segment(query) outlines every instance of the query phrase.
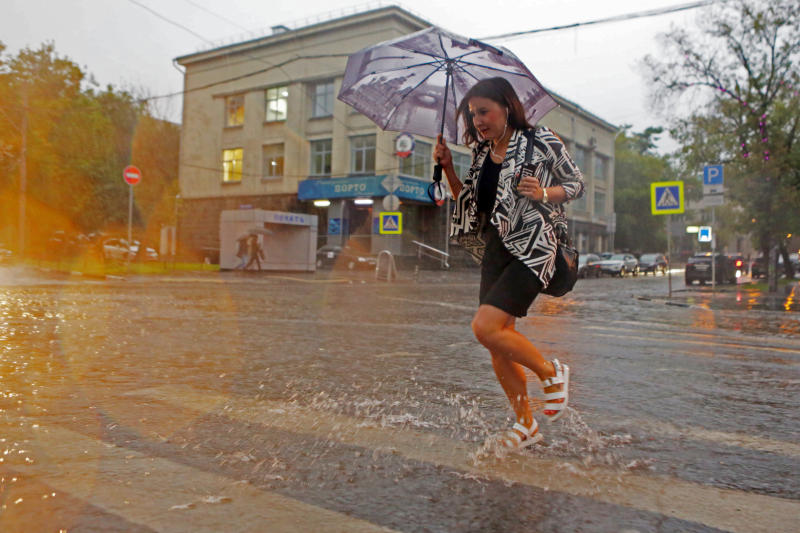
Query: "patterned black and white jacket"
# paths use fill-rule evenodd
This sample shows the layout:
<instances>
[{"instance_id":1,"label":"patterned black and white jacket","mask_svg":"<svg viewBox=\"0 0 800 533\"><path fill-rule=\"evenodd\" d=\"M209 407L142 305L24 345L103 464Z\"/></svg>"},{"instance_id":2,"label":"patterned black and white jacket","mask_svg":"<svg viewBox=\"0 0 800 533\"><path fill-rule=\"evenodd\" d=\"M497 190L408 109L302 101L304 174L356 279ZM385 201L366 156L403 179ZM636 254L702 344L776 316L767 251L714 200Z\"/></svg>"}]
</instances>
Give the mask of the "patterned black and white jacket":
<instances>
[{"instance_id":1,"label":"patterned black and white jacket","mask_svg":"<svg viewBox=\"0 0 800 533\"><path fill-rule=\"evenodd\" d=\"M521 131L514 131L509 141L505 157L500 170L494 207L490 221L497 229L507 249L530 268L537 275L544 287L548 286L554 270L554 260L558 242L556 231L566 231L567 221L562 204L545 203L540 206L547 211L553 223L545 219L532 200L519 194L516 187L519 181L521 168L524 161L527 138ZM583 196L584 182L581 172L572 160L560 138L547 127L536 127L531 162L534 166L534 174L539 180L542 187L562 186L566 193L566 202ZM466 249L479 263L482 259L486 245L478 231L476 196L477 185L484 162L490 151L489 141L477 143L472 152L472 163L454 208L450 236Z\"/></svg>"}]
</instances>

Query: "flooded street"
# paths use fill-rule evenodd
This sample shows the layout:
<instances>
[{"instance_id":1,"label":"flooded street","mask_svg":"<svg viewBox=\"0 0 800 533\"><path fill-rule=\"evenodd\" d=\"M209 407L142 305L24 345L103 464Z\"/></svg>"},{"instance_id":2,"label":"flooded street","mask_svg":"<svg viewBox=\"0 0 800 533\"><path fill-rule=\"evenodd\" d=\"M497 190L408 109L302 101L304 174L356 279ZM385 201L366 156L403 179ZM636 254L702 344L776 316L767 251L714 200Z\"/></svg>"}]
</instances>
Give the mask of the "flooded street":
<instances>
[{"instance_id":1,"label":"flooded street","mask_svg":"<svg viewBox=\"0 0 800 533\"><path fill-rule=\"evenodd\" d=\"M684 288L681 274L673 276L673 298L668 301L666 277L582 280L575 292L560 300L542 296L517 327L549 358L557 357L572 366L571 408L563 421L542 424L543 444L501 458L481 448L486 439L514 423L487 353L473 337L469 323L477 305L478 272L428 272L390 284L375 281L370 274L251 275L206 273L100 281L2 269L0 281L0 531L436 531L562 532L567 531L796 531L800 501L800 290L791 287L776 305L752 290ZM532 379L528 388L541 410L541 387Z\"/></svg>"}]
</instances>

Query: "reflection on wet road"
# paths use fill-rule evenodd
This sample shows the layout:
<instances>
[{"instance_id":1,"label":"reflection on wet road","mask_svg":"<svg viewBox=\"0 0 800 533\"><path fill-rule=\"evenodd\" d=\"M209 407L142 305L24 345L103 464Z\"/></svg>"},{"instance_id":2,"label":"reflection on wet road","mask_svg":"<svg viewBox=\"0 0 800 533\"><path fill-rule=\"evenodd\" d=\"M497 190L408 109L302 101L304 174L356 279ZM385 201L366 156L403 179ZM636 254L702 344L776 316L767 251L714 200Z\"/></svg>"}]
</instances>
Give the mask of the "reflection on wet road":
<instances>
[{"instance_id":1,"label":"reflection on wet road","mask_svg":"<svg viewBox=\"0 0 800 533\"><path fill-rule=\"evenodd\" d=\"M571 297L536 301L533 314L517 325L546 355L568 361L574 372L570 413L564 422L543 425L544 445L502 458L480 452L486 437L511 425L510 415L486 354L468 328L477 295L477 272L423 273L419 282L375 283L368 275L246 276L228 274L103 281L47 278L5 270L0 277L0 531L554 531L792 531L800 509L800 423L800 314L761 306L762 297L744 292L679 291L667 306L665 278L586 280ZM749 311L738 306L743 298L752 300ZM531 394L541 397L540 388L531 382Z\"/></svg>"}]
</instances>

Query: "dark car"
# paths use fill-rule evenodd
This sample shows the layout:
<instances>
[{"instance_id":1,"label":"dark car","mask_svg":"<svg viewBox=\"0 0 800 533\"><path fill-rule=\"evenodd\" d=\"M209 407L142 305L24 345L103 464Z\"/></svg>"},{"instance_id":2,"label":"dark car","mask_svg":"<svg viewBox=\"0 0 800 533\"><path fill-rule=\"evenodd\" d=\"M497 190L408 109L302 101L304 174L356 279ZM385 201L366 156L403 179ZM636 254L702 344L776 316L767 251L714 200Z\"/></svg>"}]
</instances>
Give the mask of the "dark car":
<instances>
[{"instance_id":1,"label":"dark car","mask_svg":"<svg viewBox=\"0 0 800 533\"><path fill-rule=\"evenodd\" d=\"M767 278L767 266L766 261L763 255L762 255L753 260L751 267L751 274L753 279L762 278ZM800 261L797 253L789 253L790 262L793 268L793 272L796 273L800 267ZM777 259L778 263L777 268L777 273L779 277L785 277L785 272L784 263L782 254L778 254Z\"/></svg>"},{"instance_id":2,"label":"dark car","mask_svg":"<svg viewBox=\"0 0 800 533\"><path fill-rule=\"evenodd\" d=\"M699 253L689 258L685 270L685 283L687 286L692 284L696 281L703 285L711 282L712 276L712 253ZM718 283L736 283L736 274L735 263L726 256L720 253L715 255L715 281Z\"/></svg>"},{"instance_id":3,"label":"dark car","mask_svg":"<svg viewBox=\"0 0 800 533\"><path fill-rule=\"evenodd\" d=\"M349 270L364 269L375 269L377 261L376 257L362 253L349 246L325 245L317 250L316 261L317 268L340 268Z\"/></svg>"},{"instance_id":4,"label":"dark car","mask_svg":"<svg viewBox=\"0 0 800 533\"><path fill-rule=\"evenodd\" d=\"M639 271L646 275L648 272L652 272L654 276L659 272L666 275L667 269L667 261L665 255L658 253L650 253L646 254L642 254L639 259Z\"/></svg>"},{"instance_id":5,"label":"dark car","mask_svg":"<svg viewBox=\"0 0 800 533\"><path fill-rule=\"evenodd\" d=\"M578 274L579 278L598 278L601 274L600 264L601 259L598 255L592 254L579 255L578 270Z\"/></svg>"}]
</instances>

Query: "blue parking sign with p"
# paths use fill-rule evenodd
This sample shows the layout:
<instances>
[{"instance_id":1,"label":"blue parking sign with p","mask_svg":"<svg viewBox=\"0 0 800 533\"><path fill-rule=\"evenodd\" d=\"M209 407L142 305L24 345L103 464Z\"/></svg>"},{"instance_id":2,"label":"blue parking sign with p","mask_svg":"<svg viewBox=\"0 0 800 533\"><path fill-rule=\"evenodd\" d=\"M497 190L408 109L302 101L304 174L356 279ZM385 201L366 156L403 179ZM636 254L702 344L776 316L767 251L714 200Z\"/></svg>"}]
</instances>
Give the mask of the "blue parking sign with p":
<instances>
[{"instance_id":1,"label":"blue parking sign with p","mask_svg":"<svg viewBox=\"0 0 800 533\"><path fill-rule=\"evenodd\" d=\"M723 185L723 165L705 165L703 173L703 185Z\"/></svg>"}]
</instances>

